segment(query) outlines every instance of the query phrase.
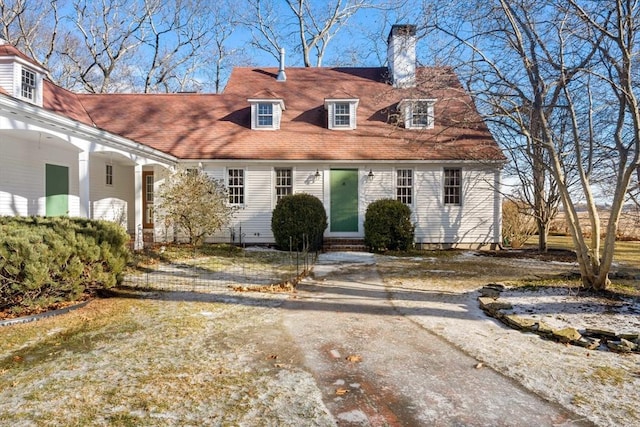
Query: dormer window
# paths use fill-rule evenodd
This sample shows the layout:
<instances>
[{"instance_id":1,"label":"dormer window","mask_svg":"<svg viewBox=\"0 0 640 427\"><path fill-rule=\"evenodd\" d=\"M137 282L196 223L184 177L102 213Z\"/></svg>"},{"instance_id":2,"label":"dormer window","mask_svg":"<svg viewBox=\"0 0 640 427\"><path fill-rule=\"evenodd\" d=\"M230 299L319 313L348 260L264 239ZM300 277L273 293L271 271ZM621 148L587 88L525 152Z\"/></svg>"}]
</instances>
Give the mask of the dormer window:
<instances>
[{"instance_id":1,"label":"dormer window","mask_svg":"<svg viewBox=\"0 0 640 427\"><path fill-rule=\"evenodd\" d=\"M281 115L283 110L285 110L283 99L268 99L257 98L253 99L249 99L251 106L251 129L268 130L276 130L280 128Z\"/></svg>"},{"instance_id":2,"label":"dormer window","mask_svg":"<svg viewBox=\"0 0 640 427\"><path fill-rule=\"evenodd\" d=\"M351 123L350 104L341 102L335 104L335 109L333 117L333 127L344 127L342 126L350 127Z\"/></svg>"},{"instance_id":3,"label":"dormer window","mask_svg":"<svg viewBox=\"0 0 640 427\"><path fill-rule=\"evenodd\" d=\"M328 113L328 128L335 130L350 130L356 128L356 111L358 104L358 99L325 99L325 107Z\"/></svg>"},{"instance_id":4,"label":"dormer window","mask_svg":"<svg viewBox=\"0 0 640 427\"><path fill-rule=\"evenodd\" d=\"M33 102L36 100L36 74L32 71L26 68L22 68L21 93L22 98L26 99Z\"/></svg>"},{"instance_id":5,"label":"dormer window","mask_svg":"<svg viewBox=\"0 0 640 427\"><path fill-rule=\"evenodd\" d=\"M43 79L47 71L34 61L30 59L16 48L0 39L0 46L2 53L0 53L0 89L9 95L19 100L33 104L38 106L42 106L43 100Z\"/></svg>"},{"instance_id":6,"label":"dormer window","mask_svg":"<svg viewBox=\"0 0 640 427\"><path fill-rule=\"evenodd\" d=\"M267 103L259 103L257 107L258 109L258 127L273 127L273 104Z\"/></svg>"},{"instance_id":7,"label":"dormer window","mask_svg":"<svg viewBox=\"0 0 640 427\"><path fill-rule=\"evenodd\" d=\"M435 99L417 99L413 100L405 99L400 102L398 106L403 119L405 128L410 129L430 129L434 127L434 109Z\"/></svg>"}]
</instances>

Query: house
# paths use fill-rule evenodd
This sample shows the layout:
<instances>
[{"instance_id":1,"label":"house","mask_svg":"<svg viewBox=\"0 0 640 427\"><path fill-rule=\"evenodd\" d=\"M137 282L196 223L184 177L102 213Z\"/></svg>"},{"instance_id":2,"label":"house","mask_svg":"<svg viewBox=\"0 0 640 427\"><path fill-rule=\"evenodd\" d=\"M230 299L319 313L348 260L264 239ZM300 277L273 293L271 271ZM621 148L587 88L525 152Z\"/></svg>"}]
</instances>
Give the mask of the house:
<instances>
[{"instance_id":1,"label":"house","mask_svg":"<svg viewBox=\"0 0 640 427\"><path fill-rule=\"evenodd\" d=\"M423 247L488 247L501 241L501 217L500 174L505 158L451 67L416 67L415 26L394 25L388 38L388 68L285 68L283 51L278 68L234 68L223 94L77 94L63 89L46 80L46 72L36 62L5 42L0 49L0 215L69 215L120 221L135 237L136 248L150 240L161 241L173 238L173 230L154 221L153 209L159 184L177 168L197 168L226 183L231 203L239 208L231 226L212 237L212 241L240 240L252 244L270 244L274 241L270 228L271 214L279 198L290 193L309 193L322 200L330 220L324 238L363 239L363 219L369 202L382 198L397 198L411 207L416 227L416 244Z\"/></svg>"}]
</instances>

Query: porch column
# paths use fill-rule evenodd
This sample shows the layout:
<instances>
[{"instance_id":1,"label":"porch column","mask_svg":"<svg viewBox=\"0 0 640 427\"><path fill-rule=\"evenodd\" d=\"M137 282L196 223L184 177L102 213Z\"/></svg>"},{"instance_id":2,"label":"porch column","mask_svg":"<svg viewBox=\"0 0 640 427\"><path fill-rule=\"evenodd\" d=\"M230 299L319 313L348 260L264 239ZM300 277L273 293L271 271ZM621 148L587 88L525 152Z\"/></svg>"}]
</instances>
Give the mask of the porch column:
<instances>
[{"instance_id":1,"label":"porch column","mask_svg":"<svg viewBox=\"0 0 640 427\"><path fill-rule=\"evenodd\" d=\"M134 170L134 201L135 219L134 223L135 227L134 238L134 250L141 250L144 248L143 231L143 190L142 192L143 180L142 176L143 170L141 164L136 164Z\"/></svg>"},{"instance_id":2,"label":"porch column","mask_svg":"<svg viewBox=\"0 0 640 427\"><path fill-rule=\"evenodd\" d=\"M497 169L494 176L494 185L493 189L494 199L494 233L493 242L497 244L498 247L503 244L502 239L502 192L500 191L501 187L501 169Z\"/></svg>"},{"instance_id":3,"label":"porch column","mask_svg":"<svg viewBox=\"0 0 640 427\"><path fill-rule=\"evenodd\" d=\"M79 217L91 218L90 184L90 155L89 151L83 151L79 153Z\"/></svg>"}]
</instances>

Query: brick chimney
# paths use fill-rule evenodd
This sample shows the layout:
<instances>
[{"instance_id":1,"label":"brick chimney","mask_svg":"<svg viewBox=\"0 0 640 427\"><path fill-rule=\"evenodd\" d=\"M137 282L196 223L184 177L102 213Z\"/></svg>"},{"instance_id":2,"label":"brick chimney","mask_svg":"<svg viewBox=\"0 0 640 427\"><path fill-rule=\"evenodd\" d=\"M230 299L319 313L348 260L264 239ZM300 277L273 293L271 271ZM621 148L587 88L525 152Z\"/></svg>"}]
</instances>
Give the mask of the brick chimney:
<instances>
[{"instance_id":1,"label":"brick chimney","mask_svg":"<svg viewBox=\"0 0 640 427\"><path fill-rule=\"evenodd\" d=\"M415 73L416 75L416 26L408 24L396 24L392 26L388 39L387 60L392 83L394 87L404 88L409 87L414 87L416 84Z\"/></svg>"}]
</instances>

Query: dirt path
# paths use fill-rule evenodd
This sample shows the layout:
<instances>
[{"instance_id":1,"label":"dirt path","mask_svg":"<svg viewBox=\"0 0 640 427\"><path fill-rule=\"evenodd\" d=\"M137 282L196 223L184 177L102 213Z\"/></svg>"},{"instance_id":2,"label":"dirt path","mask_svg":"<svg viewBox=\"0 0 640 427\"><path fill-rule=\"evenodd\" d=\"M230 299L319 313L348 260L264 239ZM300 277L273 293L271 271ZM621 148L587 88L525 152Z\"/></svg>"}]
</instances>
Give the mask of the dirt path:
<instances>
[{"instance_id":1,"label":"dirt path","mask_svg":"<svg viewBox=\"0 0 640 427\"><path fill-rule=\"evenodd\" d=\"M283 323L304 355L305 366L315 377L327 406L341 426L427 425L440 426L456 425L475 426L532 426L589 425L578 416L544 400L507 378L486 367L477 368L478 362L409 318L396 311L389 300L390 296L375 268L373 255L355 254L350 265L327 254L322 256L314 269L314 276L299 284L297 298L283 303ZM460 313L433 310L422 314L434 316L460 316ZM429 300L429 295L422 294L418 300Z\"/></svg>"}]
</instances>

